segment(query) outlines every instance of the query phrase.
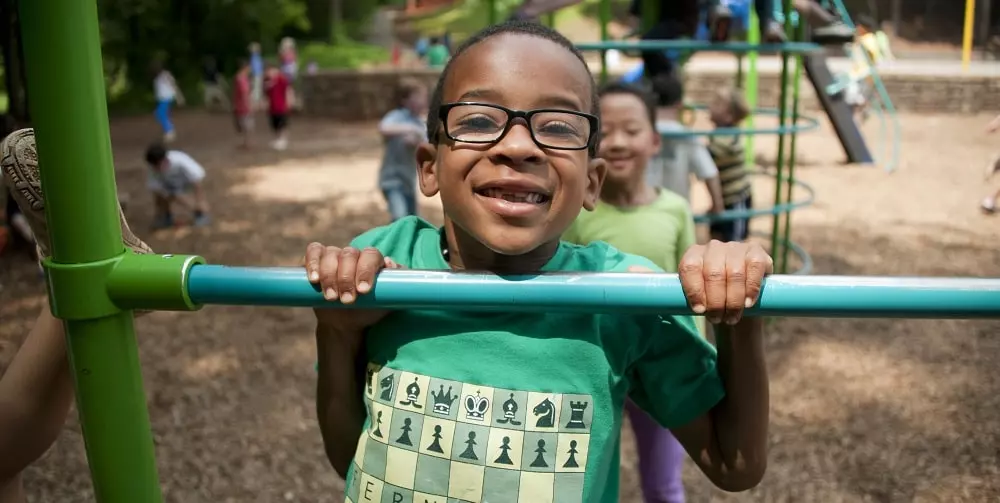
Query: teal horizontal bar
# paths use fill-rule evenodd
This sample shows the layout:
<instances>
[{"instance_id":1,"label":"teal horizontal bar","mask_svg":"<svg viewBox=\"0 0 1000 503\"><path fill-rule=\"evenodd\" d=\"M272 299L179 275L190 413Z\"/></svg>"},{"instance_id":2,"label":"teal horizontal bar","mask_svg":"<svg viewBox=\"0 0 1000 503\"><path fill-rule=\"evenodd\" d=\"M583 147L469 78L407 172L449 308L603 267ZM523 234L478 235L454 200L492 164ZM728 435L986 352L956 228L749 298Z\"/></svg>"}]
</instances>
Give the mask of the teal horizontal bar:
<instances>
[{"instance_id":1,"label":"teal horizontal bar","mask_svg":"<svg viewBox=\"0 0 1000 503\"><path fill-rule=\"evenodd\" d=\"M609 50L632 51L661 51L676 50L698 52L713 52L746 53L752 52L767 53L781 53L798 54L822 51L822 46L810 43L794 42L779 44L752 44L744 42L721 42L715 43L706 41L684 40L642 40L638 41L618 40L608 40L595 42L579 43L574 45L581 51L600 51Z\"/></svg>"},{"instance_id":2,"label":"teal horizontal bar","mask_svg":"<svg viewBox=\"0 0 1000 503\"><path fill-rule=\"evenodd\" d=\"M560 273L505 278L489 274L436 271L392 270L380 273L372 293L359 297L356 308L411 309L480 311L690 314L677 274L647 274L601 273L578 274ZM844 276L807 276L775 275L767 278L758 305L747 313L754 315L815 317L941 318L1000 318L1000 279L953 278L911 278ZM190 270L187 288L193 303L204 304L314 307L335 307L341 304L326 301L314 286L307 281L303 268L264 268L193 265Z\"/></svg>"}]
</instances>

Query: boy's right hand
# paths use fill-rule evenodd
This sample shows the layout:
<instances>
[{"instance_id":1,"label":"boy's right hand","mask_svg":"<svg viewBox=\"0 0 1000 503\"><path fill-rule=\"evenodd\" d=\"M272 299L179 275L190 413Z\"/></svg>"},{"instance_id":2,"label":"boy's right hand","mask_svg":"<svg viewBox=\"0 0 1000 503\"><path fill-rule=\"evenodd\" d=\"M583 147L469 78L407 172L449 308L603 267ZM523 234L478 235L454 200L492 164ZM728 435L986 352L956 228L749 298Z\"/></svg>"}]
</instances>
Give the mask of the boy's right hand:
<instances>
[{"instance_id":1,"label":"boy's right hand","mask_svg":"<svg viewBox=\"0 0 1000 503\"><path fill-rule=\"evenodd\" d=\"M312 284L320 286L320 290L328 301L351 305L358 297L371 291L377 274L382 268L397 269L402 267L372 247L361 250L352 247L340 248L313 242L308 245L304 261L308 279ZM358 334L384 317L389 311L378 310L339 309L335 307L329 308L318 308L314 310L319 323L343 335L351 335Z\"/></svg>"}]
</instances>

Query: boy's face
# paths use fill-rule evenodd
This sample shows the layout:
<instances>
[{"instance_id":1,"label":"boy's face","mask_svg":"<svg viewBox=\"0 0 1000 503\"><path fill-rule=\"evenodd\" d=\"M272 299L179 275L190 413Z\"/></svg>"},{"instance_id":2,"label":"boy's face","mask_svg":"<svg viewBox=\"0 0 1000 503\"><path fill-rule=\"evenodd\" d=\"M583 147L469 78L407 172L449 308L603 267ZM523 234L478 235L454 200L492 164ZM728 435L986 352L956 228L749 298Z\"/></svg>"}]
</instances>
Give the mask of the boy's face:
<instances>
[{"instance_id":1,"label":"boy's face","mask_svg":"<svg viewBox=\"0 0 1000 503\"><path fill-rule=\"evenodd\" d=\"M727 127L734 126L733 121L733 116L730 109L729 104L724 96L716 96L712 101L709 107L710 119L716 127Z\"/></svg>"},{"instance_id":2,"label":"boy's face","mask_svg":"<svg viewBox=\"0 0 1000 503\"><path fill-rule=\"evenodd\" d=\"M491 145L451 142L441 130L437 145L425 144L418 149L421 190L427 196L440 194L446 218L456 232L464 232L490 250L503 255L522 255L558 239L583 208L593 209L605 171L603 161L590 159L586 150L560 150L541 148L533 139L525 122L518 119L505 135ZM494 104L517 110L551 108L589 113L591 108L592 79L587 70L573 54L555 43L527 35L507 34L493 37L474 46L454 60L451 73L444 84L442 103L465 101Z\"/></svg>"},{"instance_id":3,"label":"boy's face","mask_svg":"<svg viewBox=\"0 0 1000 503\"><path fill-rule=\"evenodd\" d=\"M602 129L599 156L607 162L607 176L610 181L619 182L630 181L642 176L650 159L657 154L661 145L660 137L650 123L646 106L640 98L631 94L620 93L604 95L600 100Z\"/></svg>"},{"instance_id":4,"label":"boy's face","mask_svg":"<svg viewBox=\"0 0 1000 503\"><path fill-rule=\"evenodd\" d=\"M418 114L426 113L428 106L428 92L426 88L420 88L411 93L404 104L406 108Z\"/></svg>"}]
</instances>

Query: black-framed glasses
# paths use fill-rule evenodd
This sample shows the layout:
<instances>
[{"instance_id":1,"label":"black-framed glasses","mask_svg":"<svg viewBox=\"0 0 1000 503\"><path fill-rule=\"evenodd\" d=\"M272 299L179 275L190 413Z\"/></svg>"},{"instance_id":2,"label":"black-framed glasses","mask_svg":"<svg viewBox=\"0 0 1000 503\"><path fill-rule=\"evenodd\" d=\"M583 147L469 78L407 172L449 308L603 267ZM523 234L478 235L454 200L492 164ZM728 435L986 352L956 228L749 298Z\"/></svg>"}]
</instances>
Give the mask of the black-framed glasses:
<instances>
[{"instance_id":1,"label":"black-framed glasses","mask_svg":"<svg viewBox=\"0 0 1000 503\"><path fill-rule=\"evenodd\" d=\"M583 150L591 146L599 129L599 121L596 116L581 112L559 109L540 109L525 111L513 110L499 105L473 102L455 102L441 105L438 112L446 136L452 141L477 144L487 144L497 142L508 132L514 119L520 118L524 120L535 143L544 148L564 150Z\"/></svg>"}]
</instances>

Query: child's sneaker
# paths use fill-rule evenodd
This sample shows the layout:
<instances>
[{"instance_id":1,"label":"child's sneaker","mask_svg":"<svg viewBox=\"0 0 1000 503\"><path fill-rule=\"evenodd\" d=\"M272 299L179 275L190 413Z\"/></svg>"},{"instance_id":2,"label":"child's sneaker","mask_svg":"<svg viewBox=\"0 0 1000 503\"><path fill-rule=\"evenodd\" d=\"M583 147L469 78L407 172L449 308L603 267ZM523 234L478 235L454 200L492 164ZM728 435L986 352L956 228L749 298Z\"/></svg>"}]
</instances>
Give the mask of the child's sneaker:
<instances>
[{"instance_id":1,"label":"child's sneaker","mask_svg":"<svg viewBox=\"0 0 1000 503\"><path fill-rule=\"evenodd\" d=\"M768 23L761 33L762 43L783 43L786 41L786 37L784 27L782 24L774 21Z\"/></svg>"},{"instance_id":2,"label":"child's sneaker","mask_svg":"<svg viewBox=\"0 0 1000 503\"><path fill-rule=\"evenodd\" d=\"M176 135L175 131L171 130L171 131L165 133L163 139L164 143L171 143L176 139Z\"/></svg>"},{"instance_id":3,"label":"child's sneaker","mask_svg":"<svg viewBox=\"0 0 1000 503\"><path fill-rule=\"evenodd\" d=\"M0 169L6 185L11 188L11 195L19 207L32 232L40 258L50 257L50 239L45 218L44 203L33 129L23 129L10 134L0 145ZM119 215L124 245L137 253L148 254L153 253L152 249L132 233L119 206Z\"/></svg>"},{"instance_id":4,"label":"child's sneaker","mask_svg":"<svg viewBox=\"0 0 1000 503\"><path fill-rule=\"evenodd\" d=\"M981 203L981 208L984 212L988 214L992 214L996 212L996 200L990 197L986 197Z\"/></svg>"},{"instance_id":5,"label":"child's sneaker","mask_svg":"<svg viewBox=\"0 0 1000 503\"><path fill-rule=\"evenodd\" d=\"M827 26L816 28L813 30L812 39L815 43L822 45L839 45L853 42L855 37L855 31L844 23L840 22L836 22Z\"/></svg>"}]
</instances>

